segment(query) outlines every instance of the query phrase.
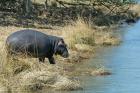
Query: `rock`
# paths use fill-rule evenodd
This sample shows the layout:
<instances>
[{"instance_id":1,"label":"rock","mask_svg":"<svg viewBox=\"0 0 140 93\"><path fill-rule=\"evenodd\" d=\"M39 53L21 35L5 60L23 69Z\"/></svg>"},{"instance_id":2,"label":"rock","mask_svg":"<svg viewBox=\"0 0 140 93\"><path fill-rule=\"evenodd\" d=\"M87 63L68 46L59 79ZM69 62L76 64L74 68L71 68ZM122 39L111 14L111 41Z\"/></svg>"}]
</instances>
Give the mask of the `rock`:
<instances>
[{"instance_id":1,"label":"rock","mask_svg":"<svg viewBox=\"0 0 140 93\"><path fill-rule=\"evenodd\" d=\"M111 72L106 70L102 68L98 69L93 71L91 71L91 75L101 76L105 76L113 74Z\"/></svg>"}]
</instances>

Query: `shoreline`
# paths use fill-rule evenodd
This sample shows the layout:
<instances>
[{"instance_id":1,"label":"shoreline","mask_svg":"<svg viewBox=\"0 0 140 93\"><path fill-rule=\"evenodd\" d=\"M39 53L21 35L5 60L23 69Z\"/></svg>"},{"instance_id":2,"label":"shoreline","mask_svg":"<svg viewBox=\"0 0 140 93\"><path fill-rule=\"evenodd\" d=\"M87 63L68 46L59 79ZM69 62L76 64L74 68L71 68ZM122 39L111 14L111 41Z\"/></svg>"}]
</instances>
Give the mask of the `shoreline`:
<instances>
[{"instance_id":1,"label":"shoreline","mask_svg":"<svg viewBox=\"0 0 140 93\"><path fill-rule=\"evenodd\" d=\"M14 90L21 91L29 91L33 92L36 91L41 90L44 88L49 88L53 90L67 90L65 91L83 89L80 83L81 81L75 77L84 75L87 76L104 76L113 74L105 68L103 67L97 69L95 68L83 68L81 69L79 65L83 65L88 60L95 55L98 50L99 49L104 46L116 46L120 44L121 42L121 36L120 38L118 34L116 34L118 29L119 29L121 24L115 24L108 26L97 26L86 22L81 19L78 19L78 20L71 23L63 27L52 27L54 26L50 27L55 29L49 29L29 28L29 27L26 29L32 29L40 31L46 34L54 35L58 36L63 37L65 42L68 44L70 52L70 57L66 59L64 59L58 56L55 56L57 62L56 65L50 65L47 60L44 64L42 64L38 63L37 59L29 58L24 58L26 59L19 58L19 60L10 60L10 63L7 62L6 56L6 52L4 49L4 44L7 36L13 32L25 29L24 27L6 26L7 27L0 26L1 31L0 34L1 35L0 40L1 47L0 56L1 61L0 76L0 80L1 78L0 85L1 86L0 90L11 91L9 92L14 92Z\"/></svg>"},{"instance_id":2,"label":"shoreline","mask_svg":"<svg viewBox=\"0 0 140 93\"><path fill-rule=\"evenodd\" d=\"M88 43L90 44L92 42L83 42L86 43L82 45L81 44L77 45L76 43L76 47L71 47L73 48L70 55L71 55L69 59L65 59L56 56L56 61L57 61L56 65L50 65L49 62L45 62L45 64L40 64L37 59L28 58L24 59L20 58L19 60L10 60L10 63L7 63L6 55L6 51L4 49L4 43L6 39L7 36L12 33L20 30L24 29L26 28L9 26L10 27L0 27L1 31L0 33L1 35L1 39L0 37L1 43L0 41L1 45L0 58L2 59L1 62L1 67L2 67L0 71L1 75L0 80L1 78L1 85L3 89L12 91L17 90L28 90L33 91L34 89L39 90L43 88L49 87L55 90L73 90L82 89L82 87L80 83L82 81L76 80L78 79L73 77L75 74L76 76L85 75L99 76L110 75L111 73L106 71L105 68L95 69L84 69L84 68L80 70L75 67L75 64L81 64L81 66L84 62L82 61L86 61L89 60L90 57L94 55L95 51L93 50L97 48L97 47L86 44ZM61 33L57 31L48 31L45 29L38 29L39 31L50 34L55 35L60 35L66 30L62 28ZM91 29L87 28L86 28L88 32L93 31L95 34L95 31ZM74 25L75 30L79 29L79 24L76 28ZM97 35L105 35L105 34L101 32ZM91 38L86 36L85 34L84 38ZM60 80L62 80L64 79L66 81L60 82ZM108 34L105 38L110 37ZM80 46L79 50L75 48L78 47ZM79 31L83 30L84 29L80 29L78 32L79 35ZM67 41L66 43L71 44L71 43ZM101 40L101 43L99 44L104 44ZM81 36L80 39L78 36L79 40L81 40ZM52 82L48 81L51 79ZM70 31L72 28L72 26L69 27L71 28ZM21 83L16 83L16 82L20 82ZM47 82L49 83L44 83ZM49 74L49 78L48 76ZM35 78L35 82L34 80Z\"/></svg>"},{"instance_id":3,"label":"shoreline","mask_svg":"<svg viewBox=\"0 0 140 93\"><path fill-rule=\"evenodd\" d=\"M112 30L114 34L114 26L111 30L111 28L103 27L97 28L92 29L82 23L82 25L88 32L92 31L95 33L92 35L96 36L97 35L98 39L96 40L99 40L96 45L89 45L93 42L87 42L89 41L79 44L74 43L66 40L66 43L68 43L68 45L72 43L76 46L74 47L70 47L71 56L67 59L64 59L58 56L56 56L56 61L57 61L56 65L51 66L48 62L44 64L37 63L37 59L25 58L27 59L20 59L19 61L13 60L12 59L10 64L6 61L5 57L6 55L4 50L4 46L1 46L2 50L0 56L2 60L3 67L0 72L2 76L1 78L5 78L4 80L10 81L8 83L1 79L1 82L5 82L0 86L3 86L2 89L13 91L16 90L27 90L31 91L38 90L45 88L50 88L53 90L76 90L83 89L80 83L81 82L83 82L76 78L82 75L97 76L104 76L113 74L105 68L103 67L96 69L97 68L90 69L92 68L87 69L83 68L82 70L75 67L75 63L77 67L80 63L82 65L84 62L89 60L92 56L96 55L96 50L97 50L103 46L119 45L121 39L115 39L119 37L113 37L112 32ZM71 30L78 31L77 36L83 29L83 28L79 30L79 25L75 25L77 26L72 26L64 28L59 29L59 31L57 30L49 30L49 31L45 29L34 29L36 30L53 35L58 35L63 37L63 31L67 28ZM2 35L0 40L2 44L0 45L4 44L4 42L6 38L10 33L20 30L24 29L26 28L10 26L8 27L0 27L1 31L2 30L0 33ZM87 37L88 34L83 37L82 38L86 38L90 39L90 37ZM44 83L46 82L50 82L50 78L53 82L49 83ZM59 82L64 79L65 81L63 82ZM96 34L96 31L99 31L98 34ZM81 40L81 37L77 37L80 38L77 40ZM21 83L17 84L16 83L17 81ZM110 34L105 34L105 33L109 33ZM101 37L99 39L98 35L99 36ZM29 79L31 80L29 82L28 78ZM107 31L104 30L106 29ZM65 41L65 36L64 39ZM117 40L118 40L120 41L116 41ZM77 77L72 77L75 76ZM12 85L13 87L10 86Z\"/></svg>"}]
</instances>

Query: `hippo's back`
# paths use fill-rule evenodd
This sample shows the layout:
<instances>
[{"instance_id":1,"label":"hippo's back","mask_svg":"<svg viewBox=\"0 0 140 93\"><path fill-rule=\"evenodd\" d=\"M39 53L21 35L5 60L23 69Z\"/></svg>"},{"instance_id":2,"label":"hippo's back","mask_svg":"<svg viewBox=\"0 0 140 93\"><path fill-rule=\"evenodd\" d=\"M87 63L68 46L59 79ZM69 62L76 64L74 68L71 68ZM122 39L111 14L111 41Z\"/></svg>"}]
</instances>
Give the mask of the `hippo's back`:
<instances>
[{"instance_id":1,"label":"hippo's back","mask_svg":"<svg viewBox=\"0 0 140 93\"><path fill-rule=\"evenodd\" d=\"M14 32L14 33L10 35L10 36L6 39L10 41L12 39L17 39L15 38L22 39L24 38L24 40L29 39L42 39L47 38L47 35L41 32L35 31L37 30L22 30L20 31Z\"/></svg>"},{"instance_id":2,"label":"hippo's back","mask_svg":"<svg viewBox=\"0 0 140 93\"><path fill-rule=\"evenodd\" d=\"M50 48L46 46L50 46L48 45L50 44L49 37L49 36L41 32L39 32L35 30L23 30L15 32L8 37L6 41L6 45L9 49L15 52L21 52L26 51L33 55L33 56L46 56L45 54L47 53L45 52L49 52L49 49ZM46 47L49 48L47 49L48 51L44 51L46 50ZM39 53L34 53L37 52Z\"/></svg>"}]
</instances>

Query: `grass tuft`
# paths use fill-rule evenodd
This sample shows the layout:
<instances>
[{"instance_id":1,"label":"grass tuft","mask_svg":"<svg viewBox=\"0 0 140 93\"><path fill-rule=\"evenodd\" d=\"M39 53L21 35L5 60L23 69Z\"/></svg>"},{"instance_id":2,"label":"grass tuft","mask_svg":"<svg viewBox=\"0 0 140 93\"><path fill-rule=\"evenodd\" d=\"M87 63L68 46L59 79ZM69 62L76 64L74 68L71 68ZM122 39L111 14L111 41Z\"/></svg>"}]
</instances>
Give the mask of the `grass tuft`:
<instances>
[{"instance_id":1,"label":"grass tuft","mask_svg":"<svg viewBox=\"0 0 140 93\"><path fill-rule=\"evenodd\" d=\"M62 29L63 30L62 33L63 38L64 37L70 48L74 48L75 46L75 44L81 44L94 45L95 44L94 37L94 29L90 28L88 24L87 24L81 19L80 19L77 21L72 23L72 24L67 26Z\"/></svg>"}]
</instances>

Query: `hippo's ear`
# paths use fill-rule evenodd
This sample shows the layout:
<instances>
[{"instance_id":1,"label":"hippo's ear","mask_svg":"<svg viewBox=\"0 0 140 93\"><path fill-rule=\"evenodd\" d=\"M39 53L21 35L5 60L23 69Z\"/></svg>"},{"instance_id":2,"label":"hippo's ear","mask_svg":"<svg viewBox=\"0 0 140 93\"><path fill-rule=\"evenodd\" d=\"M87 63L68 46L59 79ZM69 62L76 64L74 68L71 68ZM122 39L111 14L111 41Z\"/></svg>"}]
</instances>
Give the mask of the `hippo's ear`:
<instances>
[{"instance_id":1,"label":"hippo's ear","mask_svg":"<svg viewBox=\"0 0 140 93\"><path fill-rule=\"evenodd\" d=\"M60 45L65 44L63 39L61 39L58 41L58 45Z\"/></svg>"}]
</instances>

